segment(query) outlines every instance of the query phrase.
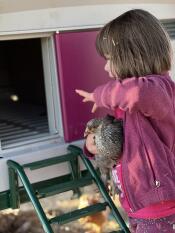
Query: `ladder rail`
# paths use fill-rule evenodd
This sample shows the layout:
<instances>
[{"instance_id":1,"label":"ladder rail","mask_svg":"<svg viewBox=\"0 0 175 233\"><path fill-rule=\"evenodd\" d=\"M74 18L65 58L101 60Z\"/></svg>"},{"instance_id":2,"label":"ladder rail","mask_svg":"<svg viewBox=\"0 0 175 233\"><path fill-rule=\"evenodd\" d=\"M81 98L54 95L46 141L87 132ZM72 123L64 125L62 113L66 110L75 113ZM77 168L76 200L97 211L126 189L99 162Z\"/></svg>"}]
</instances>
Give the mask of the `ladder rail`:
<instances>
[{"instance_id":1,"label":"ladder rail","mask_svg":"<svg viewBox=\"0 0 175 233\"><path fill-rule=\"evenodd\" d=\"M101 193L103 197L108 204L112 212L114 217L119 224L122 230L126 233L130 233L130 232L127 226L119 212L117 208L113 202L110 196L106 190L105 186L101 179L99 177L91 162L86 157L83 153L81 149L80 148L73 145L69 145L68 148L69 151L74 151L74 153L79 153L80 156L86 167L90 172Z\"/></svg>"},{"instance_id":2,"label":"ladder rail","mask_svg":"<svg viewBox=\"0 0 175 233\"><path fill-rule=\"evenodd\" d=\"M36 199L35 193L30 183L28 178L25 173L23 168L17 162L10 160L8 160L7 163L10 169L14 169L15 173L16 171L18 175L19 176L22 183L25 188L26 191L34 207L42 225L45 232L48 233L54 233L45 214L41 205L37 198ZM11 181L11 185L13 185L13 181ZM14 184L15 186L15 182L14 180ZM15 195L13 194L11 193L12 194L10 195ZM10 178L13 179L13 177ZM11 192L11 189L10 191Z\"/></svg>"}]
</instances>

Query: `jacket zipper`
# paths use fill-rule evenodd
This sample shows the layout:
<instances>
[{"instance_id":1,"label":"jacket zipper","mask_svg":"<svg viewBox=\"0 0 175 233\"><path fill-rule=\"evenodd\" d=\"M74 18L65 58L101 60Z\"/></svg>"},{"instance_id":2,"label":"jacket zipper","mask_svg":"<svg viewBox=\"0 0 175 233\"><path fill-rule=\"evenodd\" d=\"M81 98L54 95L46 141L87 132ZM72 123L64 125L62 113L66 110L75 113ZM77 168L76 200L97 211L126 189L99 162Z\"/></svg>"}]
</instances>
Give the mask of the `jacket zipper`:
<instances>
[{"instance_id":1,"label":"jacket zipper","mask_svg":"<svg viewBox=\"0 0 175 233\"><path fill-rule=\"evenodd\" d=\"M156 178L152 165L149 157L144 143L142 139L142 134L139 122L138 117L138 113L136 114L137 118L137 125L140 137L140 140L142 144L144 151L144 152L147 156L147 159L151 169L152 173L153 181L153 185L155 181L156 183Z\"/></svg>"},{"instance_id":2,"label":"jacket zipper","mask_svg":"<svg viewBox=\"0 0 175 233\"><path fill-rule=\"evenodd\" d=\"M130 203L128 195L125 184L124 185L123 172L123 166L121 161L121 181L124 194L128 204L129 208L131 212L134 212L134 209L131 203Z\"/></svg>"}]
</instances>

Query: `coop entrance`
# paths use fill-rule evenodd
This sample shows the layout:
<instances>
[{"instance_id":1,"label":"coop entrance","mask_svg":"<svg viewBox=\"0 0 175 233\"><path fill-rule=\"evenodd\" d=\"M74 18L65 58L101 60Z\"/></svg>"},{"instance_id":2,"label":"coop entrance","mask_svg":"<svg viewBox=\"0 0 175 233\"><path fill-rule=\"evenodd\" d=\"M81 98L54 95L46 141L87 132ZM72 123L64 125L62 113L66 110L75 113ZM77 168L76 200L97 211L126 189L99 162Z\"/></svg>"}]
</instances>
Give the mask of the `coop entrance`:
<instances>
[{"instance_id":1,"label":"coop entrance","mask_svg":"<svg viewBox=\"0 0 175 233\"><path fill-rule=\"evenodd\" d=\"M22 145L27 142L48 136L54 131L49 129L53 127L49 125L49 123L47 94L46 79L48 79L44 73L42 38L36 38L32 39L28 39L12 40L0 41L0 117L0 135L1 149L5 149L14 146Z\"/></svg>"}]
</instances>

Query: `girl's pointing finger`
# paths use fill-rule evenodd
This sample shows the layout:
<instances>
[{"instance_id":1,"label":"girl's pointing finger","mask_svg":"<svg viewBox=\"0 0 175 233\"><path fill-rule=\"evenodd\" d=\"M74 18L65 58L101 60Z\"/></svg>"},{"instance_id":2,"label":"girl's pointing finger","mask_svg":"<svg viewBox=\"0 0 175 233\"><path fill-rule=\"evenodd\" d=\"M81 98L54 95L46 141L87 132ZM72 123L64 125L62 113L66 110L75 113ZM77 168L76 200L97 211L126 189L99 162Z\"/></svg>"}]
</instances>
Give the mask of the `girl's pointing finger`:
<instances>
[{"instance_id":1,"label":"girl's pointing finger","mask_svg":"<svg viewBox=\"0 0 175 233\"><path fill-rule=\"evenodd\" d=\"M76 88L75 92L81 96L86 97L89 93L85 91L81 90L77 90Z\"/></svg>"}]
</instances>

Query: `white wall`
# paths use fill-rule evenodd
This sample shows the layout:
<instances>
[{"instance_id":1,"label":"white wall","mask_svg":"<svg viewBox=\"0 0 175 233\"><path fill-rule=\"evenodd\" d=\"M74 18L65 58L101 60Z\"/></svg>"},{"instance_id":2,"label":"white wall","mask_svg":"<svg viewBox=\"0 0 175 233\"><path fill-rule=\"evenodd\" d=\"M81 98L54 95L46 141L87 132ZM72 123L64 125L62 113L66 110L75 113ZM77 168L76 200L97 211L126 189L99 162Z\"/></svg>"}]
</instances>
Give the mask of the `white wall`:
<instances>
[{"instance_id":1,"label":"white wall","mask_svg":"<svg viewBox=\"0 0 175 233\"><path fill-rule=\"evenodd\" d=\"M92 5L115 4L142 4L140 3L147 4L152 4L150 3L159 4L164 4L175 3L175 0L36 0L0 0L0 13L18 12L21 11L34 10L52 8L64 7L67 6L67 7L74 6Z\"/></svg>"},{"instance_id":2,"label":"white wall","mask_svg":"<svg viewBox=\"0 0 175 233\"><path fill-rule=\"evenodd\" d=\"M0 14L0 35L16 34L33 32L37 32L61 30L77 28L90 27L95 27L100 26L129 9L137 8L141 8L149 11L154 14L157 18L162 19L171 18L175 18L175 4L107 4L101 5L91 5L64 7L27 11L8 13Z\"/></svg>"}]
</instances>

